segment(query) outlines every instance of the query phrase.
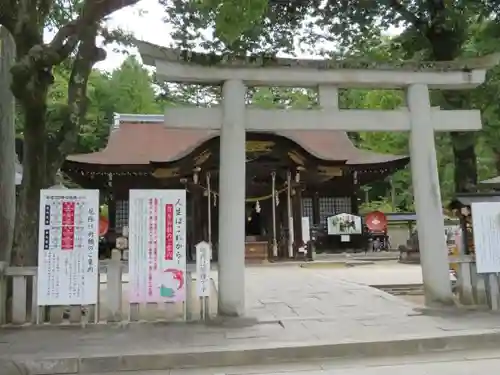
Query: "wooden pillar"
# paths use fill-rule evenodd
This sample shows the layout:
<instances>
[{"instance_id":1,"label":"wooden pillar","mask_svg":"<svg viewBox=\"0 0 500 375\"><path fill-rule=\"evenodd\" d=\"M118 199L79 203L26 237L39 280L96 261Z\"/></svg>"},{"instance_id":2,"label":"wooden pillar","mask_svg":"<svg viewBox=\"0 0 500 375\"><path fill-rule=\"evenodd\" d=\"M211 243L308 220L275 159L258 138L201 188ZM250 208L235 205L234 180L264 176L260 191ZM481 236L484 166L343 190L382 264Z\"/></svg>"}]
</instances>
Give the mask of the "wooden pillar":
<instances>
[{"instance_id":1,"label":"wooden pillar","mask_svg":"<svg viewBox=\"0 0 500 375\"><path fill-rule=\"evenodd\" d=\"M355 215L359 215L359 208L358 193L359 189L358 180L358 173L357 171L353 171L352 176L352 184L353 182L352 188L353 186L351 197L351 213Z\"/></svg>"},{"instance_id":2,"label":"wooden pillar","mask_svg":"<svg viewBox=\"0 0 500 375\"><path fill-rule=\"evenodd\" d=\"M194 239L196 244L202 241L203 239L202 231L203 225L202 207L203 201L203 191L198 185L194 191L193 199L194 213L194 221L193 219L194 227Z\"/></svg>"},{"instance_id":3,"label":"wooden pillar","mask_svg":"<svg viewBox=\"0 0 500 375\"><path fill-rule=\"evenodd\" d=\"M276 204L278 201L276 185L276 173L274 170L271 175L271 192L272 196L270 200L270 208L269 212L270 218L270 239L271 247L270 245L271 253L271 258L277 258L278 254L278 230L277 209Z\"/></svg>"},{"instance_id":4,"label":"wooden pillar","mask_svg":"<svg viewBox=\"0 0 500 375\"><path fill-rule=\"evenodd\" d=\"M269 243L271 248L273 238L273 234L272 211L272 199L267 199L260 202L259 202L261 206L261 217L265 219L263 224L265 227L266 234L265 236Z\"/></svg>"},{"instance_id":5,"label":"wooden pillar","mask_svg":"<svg viewBox=\"0 0 500 375\"><path fill-rule=\"evenodd\" d=\"M287 257L287 237L285 228L287 228L287 211L286 196L286 192L281 194L277 208L277 218L276 216L277 222L277 230L278 252L278 258L283 258Z\"/></svg>"},{"instance_id":6,"label":"wooden pillar","mask_svg":"<svg viewBox=\"0 0 500 375\"><path fill-rule=\"evenodd\" d=\"M118 232L118 228L116 228L116 195L114 186L113 175L110 173L108 176L108 182L109 186L108 195L108 203L107 201L108 209L109 230L113 230L115 233Z\"/></svg>"},{"instance_id":7,"label":"wooden pillar","mask_svg":"<svg viewBox=\"0 0 500 375\"><path fill-rule=\"evenodd\" d=\"M303 247L304 245L302 237L302 193L301 195L302 189L300 183L297 183L294 189L294 194L292 197L292 211L293 215L294 247L294 255L297 256L298 254L299 248Z\"/></svg>"},{"instance_id":8,"label":"wooden pillar","mask_svg":"<svg viewBox=\"0 0 500 375\"><path fill-rule=\"evenodd\" d=\"M196 173L194 176L190 194L191 216L191 244L190 249L191 261L195 260L195 246L203 240L202 233L202 218L201 211L202 199L203 191L199 184L199 177Z\"/></svg>"},{"instance_id":9,"label":"wooden pillar","mask_svg":"<svg viewBox=\"0 0 500 375\"><path fill-rule=\"evenodd\" d=\"M312 194L313 218L313 224L315 225L319 225L320 223L320 211L319 198L319 194L317 191Z\"/></svg>"}]
</instances>

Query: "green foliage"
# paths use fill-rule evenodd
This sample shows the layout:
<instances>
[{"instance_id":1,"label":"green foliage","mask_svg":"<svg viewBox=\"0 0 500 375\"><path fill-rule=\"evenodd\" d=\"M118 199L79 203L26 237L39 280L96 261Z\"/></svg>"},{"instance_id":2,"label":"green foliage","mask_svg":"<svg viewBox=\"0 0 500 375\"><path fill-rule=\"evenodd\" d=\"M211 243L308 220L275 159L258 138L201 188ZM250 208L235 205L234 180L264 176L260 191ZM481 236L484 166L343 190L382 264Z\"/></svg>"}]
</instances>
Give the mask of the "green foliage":
<instances>
[{"instance_id":1,"label":"green foliage","mask_svg":"<svg viewBox=\"0 0 500 375\"><path fill-rule=\"evenodd\" d=\"M183 48L201 47L213 52L245 54L262 53L274 55L284 52L293 54L297 52L342 58L354 57L400 64L402 60L420 61L424 60L441 61L459 60L465 57L478 56L497 51L500 28L496 16L500 10L500 2L496 0L448 0L444 1L426 0L419 1L409 0L394 1L390 0L305 0L301 1L283 0L254 1L222 0L189 1L179 0L163 0L167 10L167 19L174 27L173 39ZM438 149L444 147L440 162L444 163L439 172L446 178L444 182L447 197L454 190L466 191L475 189L477 177L484 173L484 157L475 145L476 137L465 132L438 136ZM486 85L474 92L447 92L433 95L433 104L447 109L482 108L486 137L478 144L485 144L495 152L499 148L497 124L497 105L490 99L498 95L495 80L498 73L491 72ZM368 94L373 97L366 99L367 91L343 92L343 105L352 108L390 108L401 105L402 96L377 93ZM400 146L405 137L394 138L384 135L350 134L353 139L389 149L391 141ZM381 38L381 31L390 27L399 28L402 34L391 40ZM500 168L500 157L495 156L495 162ZM447 186L450 177L454 182L454 186ZM481 162L476 166L476 151ZM451 157L447 149L452 149Z\"/></svg>"},{"instance_id":2,"label":"green foliage","mask_svg":"<svg viewBox=\"0 0 500 375\"><path fill-rule=\"evenodd\" d=\"M391 203L385 198L382 199L369 201L371 202L361 204L359 208L360 214L366 214L375 211L380 211L385 213L398 212L404 212L398 207L393 207Z\"/></svg>"},{"instance_id":3,"label":"green foliage","mask_svg":"<svg viewBox=\"0 0 500 375\"><path fill-rule=\"evenodd\" d=\"M151 75L134 57L128 57L121 66L110 74L94 71L89 80L88 96L90 103L86 120L81 128L78 152L89 152L101 149L105 146L112 122L114 113L146 114L159 114L163 112L163 106L157 103Z\"/></svg>"}]
</instances>

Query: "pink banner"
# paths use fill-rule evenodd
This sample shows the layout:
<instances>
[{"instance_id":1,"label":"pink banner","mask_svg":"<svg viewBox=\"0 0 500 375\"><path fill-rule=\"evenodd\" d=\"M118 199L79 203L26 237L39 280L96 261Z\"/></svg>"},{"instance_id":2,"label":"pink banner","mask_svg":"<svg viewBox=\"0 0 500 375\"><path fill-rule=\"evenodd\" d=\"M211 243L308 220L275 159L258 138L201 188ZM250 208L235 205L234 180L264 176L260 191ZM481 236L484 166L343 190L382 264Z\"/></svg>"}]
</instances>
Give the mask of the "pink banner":
<instances>
[{"instance_id":1,"label":"pink banner","mask_svg":"<svg viewBox=\"0 0 500 375\"><path fill-rule=\"evenodd\" d=\"M75 214L75 202L62 202L62 221L61 250L74 250L74 236Z\"/></svg>"}]
</instances>

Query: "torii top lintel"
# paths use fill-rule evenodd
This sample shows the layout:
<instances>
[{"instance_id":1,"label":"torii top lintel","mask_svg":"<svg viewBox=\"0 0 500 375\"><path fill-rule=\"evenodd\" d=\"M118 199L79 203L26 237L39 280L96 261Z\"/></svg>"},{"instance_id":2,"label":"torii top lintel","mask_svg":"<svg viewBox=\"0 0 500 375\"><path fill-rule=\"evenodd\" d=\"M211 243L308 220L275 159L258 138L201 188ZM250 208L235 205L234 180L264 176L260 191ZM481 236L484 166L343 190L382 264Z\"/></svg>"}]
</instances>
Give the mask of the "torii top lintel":
<instances>
[{"instance_id":1,"label":"torii top lintel","mask_svg":"<svg viewBox=\"0 0 500 375\"><path fill-rule=\"evenodd\" d=\"M158 76L170 82L216 84L233 79L241 80L252 86L279 86L312 87L322 84L332 84L340 87L385 88L403 88L413 84L426 84L432 89L471 89L484 82L486 71L500 62L500 53L477 58L465 59L448 62L430 62L398 61L383 63L364 60L321 60L278 58L263 55L242 57L226 56L192 52L166 48L142 41L136 43L144 63L156 67Z\"/></svg>"}]
</instances>

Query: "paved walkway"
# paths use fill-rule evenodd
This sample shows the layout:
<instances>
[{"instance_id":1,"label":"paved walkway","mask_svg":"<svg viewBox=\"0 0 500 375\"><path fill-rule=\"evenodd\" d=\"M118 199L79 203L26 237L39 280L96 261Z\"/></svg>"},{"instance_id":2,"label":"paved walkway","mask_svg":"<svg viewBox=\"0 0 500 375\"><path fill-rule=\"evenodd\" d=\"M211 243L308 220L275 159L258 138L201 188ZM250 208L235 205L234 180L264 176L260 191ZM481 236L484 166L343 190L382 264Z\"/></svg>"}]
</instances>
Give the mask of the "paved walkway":
<instances>
[{"instance_id":1,"label":"paved walkway","mask_svg":"<svg viewBox=\"0 0 500 375\"><path fill-rule=\"evenodd\" d=\"M491 350L487 351L461 351L445 353L408 356L338 360L322 360L297 363L228 367L193 369L185 369L154 371L148 371L120 373L98 373L90 375L399 375L403 373L407 375L470 375L478 372L491 373L496 373L500 371L500 350Z\"/></svg>"},{"instance_id":2,"label":"paved walkway","mask_svg":"<svg viewBox=\"0 0 500 375\"><path fill-rule=\"evenodd\" d=\"M443 353L426 355L391 357L348 360L323 360L298 363L229 367L194 369L182 369L166 371L147 371L143 372L95 374L90 375L399 375L403 373L407 375L468 375L480 372L487 374L500 372L500 350L494 351L474 351Z\"/></svg>"},{"instance_id":3,"label":"paved walkway","mask_svg":"<svg viewBox=\"0 0 500 375\"><path fill-rule=\"evenodd\" d=\"M282 343L317 343L324 340L341 342L350 341L366 341L392 338L438 336L471 330L500 328L500 317L488 313L460 314L444 317L421 316L415 313L413 305L401 299L355 281L357 272L341 271L334 269L307 269L296 267L254 267L246 269L246 290L248 315L257 318L261 323L250 327L234 328L196 324L144 324L88 326L85 330L77 327L51 327L0 330L0 356L25 356L48 357L96 355L117 355L127 353L156 353L160 351L176 351L186 348L212 349L217 348L234 348L251 345L255 346ZM380 274L391 274L374 266L371 272L367 265L358 269L368 273L374 272L375 278L381 279ZM397 274L406 268L398 269Z\"/></svg>"}]
</instances>

